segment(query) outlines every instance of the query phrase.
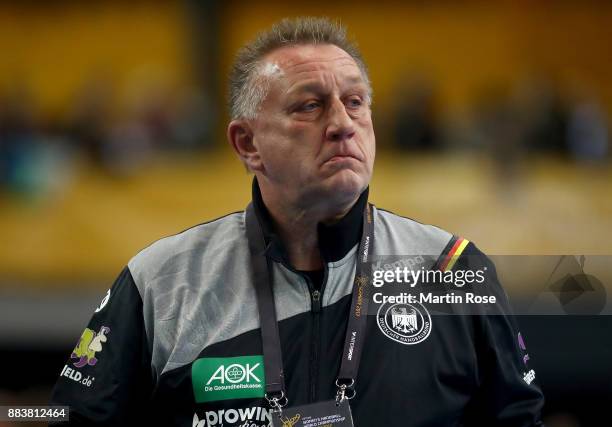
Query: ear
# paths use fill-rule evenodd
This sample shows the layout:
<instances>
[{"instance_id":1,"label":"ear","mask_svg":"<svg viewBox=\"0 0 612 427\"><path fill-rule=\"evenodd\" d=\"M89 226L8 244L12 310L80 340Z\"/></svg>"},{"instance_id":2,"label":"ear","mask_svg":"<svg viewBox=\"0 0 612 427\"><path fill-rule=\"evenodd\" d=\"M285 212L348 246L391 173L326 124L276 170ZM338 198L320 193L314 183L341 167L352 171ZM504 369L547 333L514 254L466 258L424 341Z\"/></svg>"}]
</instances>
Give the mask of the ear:
<instances>
[{"instance_id":1,"label":"ear","mask_svg":"<svg viewBox=\"0 0 612 427\"><path fill-rule=\"evenodd\" d=\"M227 133L228 141L236 153L240 158L250 172L263 170L263 165L260 154L257 148L254 144L253 131L251 125L247 120L241 119L231 120L228 126Z\"/></svg>"}]
</instances>

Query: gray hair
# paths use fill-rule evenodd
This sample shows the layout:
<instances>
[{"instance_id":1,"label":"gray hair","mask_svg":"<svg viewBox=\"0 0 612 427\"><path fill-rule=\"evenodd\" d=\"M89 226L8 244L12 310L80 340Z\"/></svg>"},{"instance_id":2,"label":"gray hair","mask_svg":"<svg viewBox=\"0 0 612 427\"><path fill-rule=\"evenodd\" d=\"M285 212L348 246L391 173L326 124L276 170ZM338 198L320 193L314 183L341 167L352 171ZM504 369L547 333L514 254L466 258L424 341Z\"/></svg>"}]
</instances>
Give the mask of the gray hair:
<instances>
[{"instance_id":1,"label":"gray hair","mask_svg":"<svg viewBox=\"0 0 612 427\"><path fill-rule=\"evenodd\" d=\"M236 57L230 73L230 91L229 95L231 119L245 118L250 119L256 118L259 107L265 98L269 88L270 76L283 71L276 67L267 67L260 61L264 56L280 47L296 45L319 44L330 44L339 47L353 58L360 69L365 82L368 87L368 103L371 99L371 88L367 68L362 56L355 43L348 40L345 27L326 18L304 17L299 17L294 19L283 19L272 26L269 30L259 33L255 39L240 49Z\"/></svg>"}]
</instances>

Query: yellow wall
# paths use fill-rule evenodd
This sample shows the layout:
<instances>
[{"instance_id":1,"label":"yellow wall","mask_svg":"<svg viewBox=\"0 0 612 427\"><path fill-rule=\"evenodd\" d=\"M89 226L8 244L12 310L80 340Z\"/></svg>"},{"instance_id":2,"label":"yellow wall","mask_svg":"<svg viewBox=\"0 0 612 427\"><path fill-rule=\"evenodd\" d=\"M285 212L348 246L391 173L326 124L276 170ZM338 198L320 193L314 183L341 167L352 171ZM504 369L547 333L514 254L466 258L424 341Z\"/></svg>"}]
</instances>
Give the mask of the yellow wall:
<instances>
[{"instance_id":1,"label":"yellow wall","mask_svg":"<svg viewBox=\"0 0 612 427\"><path fill-rule=\"evenodd\" d=\"M182 5L176 2L29 2L25 5L0 3L0 93L17 84L23 84L27 86L35 101L43 111L61 111L68 107L75 94L89 78L100 78L109 79L121 93L135 82L146 78L153 79L171 87L189 81L192 77L189 36Z\"/></svg>"},{"instance_id":2,"label":"yellow wall","mask_svg":"<svg viewBox=\"0 0 612 427\"><path fill-rule=\"evenodd\" d=\"M612 112L612 86L608 82L612 69L608 47L612 40L612 3L550 2L418 2L336 2L326 5L322 2L256 2L232 1L221 8L221 60L219 71L225 78L232 57L243 42L281 17L310 14L341 18L358 41L370 65L376 93L377 111L381 116L391 107L396 86L413 69L430 76L439 86L442 104L452 112L462 112L483 87L493 84L509 85L533 73L549 75L570 91L576 88L586 89L600 98L608 110ZM28 85L43 110L63 110L86 78L106 74L117 83L119 90L144 76L153 76L172 86L189 83L193 79L191 39L184 3L174 1L97 2L36 2L0 4L0 91L21 81Z\"/></svg>"},{"instance_id":3,"label":"yellow wall","mask_svg":"<svg viewBox=\"0 0 612 427\"><path fill-rule=\"evenodd\" d=\"M461 112L484 86L494 84L509 85L535 72L549 75L566 87L580 86L592 90L612 111L612 86L609 81L612 71L609 49L612 39L612 4L601 2L541 2L533 1L511 2L393 2L389 1L361 2L298 3L294 2L234 2L228 6L224 20L225 56L222 67L225 74L232 56L240 44L251 38L256 32L284 16L309 15L324 15L341 19L356 38L370 66L379 115L391 106L396 83L404 79L408 70L418 70L432 77L439 86L442 104L452 111Z\"/></svg>"}]
</instances>

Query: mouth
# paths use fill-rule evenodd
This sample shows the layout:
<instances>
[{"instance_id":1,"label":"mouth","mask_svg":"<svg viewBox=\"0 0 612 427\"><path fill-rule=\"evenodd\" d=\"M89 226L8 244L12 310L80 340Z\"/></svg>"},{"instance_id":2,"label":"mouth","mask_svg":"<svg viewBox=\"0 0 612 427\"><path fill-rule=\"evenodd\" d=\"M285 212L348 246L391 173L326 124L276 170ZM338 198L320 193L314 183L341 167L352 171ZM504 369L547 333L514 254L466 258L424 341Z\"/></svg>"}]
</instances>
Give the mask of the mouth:
<instances>
[{"instance_id":1,"label":"mouth","mask_svg":"<svg viewBox=\"0 0 612 427\"><path fill-rule=\"evenodd\" d=\"M327 159L324 163L332 162L332 163L336 162L349 161L355 160L361 162L362 160L360 157L351 153L339 153L333 155Z\"/></svg>"},{"instance_id":2,"label":"mouth","mask_svg":"<svg viewBox=\"0 0 612 427\"><path fill-rule=\"evenodd\" d=\"M333 162L337 161L350 160L350 159L357 160L355 157L347 155L335 155L328 160L328 162Z\"/></svg>"}]
</instances>

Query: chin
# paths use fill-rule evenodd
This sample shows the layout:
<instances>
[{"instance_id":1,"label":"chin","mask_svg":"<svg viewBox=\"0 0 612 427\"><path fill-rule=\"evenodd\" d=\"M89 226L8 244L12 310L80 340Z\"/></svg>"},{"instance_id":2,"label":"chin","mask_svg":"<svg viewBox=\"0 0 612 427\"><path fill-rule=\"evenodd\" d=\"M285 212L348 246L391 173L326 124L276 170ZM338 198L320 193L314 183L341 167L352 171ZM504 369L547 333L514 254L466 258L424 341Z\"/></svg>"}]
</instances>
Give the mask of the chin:
<instances>
[{"instance_id":1,"label":"chin","mask_svg":"<svg viewBox=\"0 0 612 427\"><path fill-rule=\"evenodd\" d=\"M341 170L329 178L328 187L331 193L331 197L335 196L341 198L353 198L359 195L367 187L369 180L357 173L351 170Z\"/></svg>"}]
</instances>

